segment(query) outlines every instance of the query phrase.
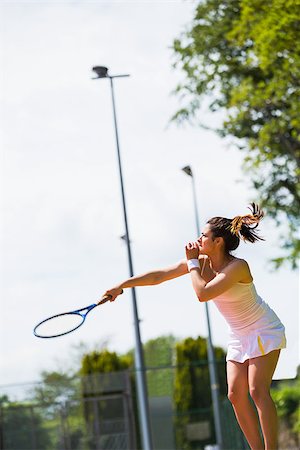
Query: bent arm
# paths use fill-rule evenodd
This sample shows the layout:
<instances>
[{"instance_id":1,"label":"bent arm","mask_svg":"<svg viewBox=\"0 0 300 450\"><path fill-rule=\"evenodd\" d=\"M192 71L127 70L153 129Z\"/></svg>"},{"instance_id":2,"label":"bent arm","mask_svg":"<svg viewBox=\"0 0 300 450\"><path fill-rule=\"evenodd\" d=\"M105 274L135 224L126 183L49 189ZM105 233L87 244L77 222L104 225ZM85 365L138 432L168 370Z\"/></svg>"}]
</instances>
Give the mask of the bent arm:
<instances>
[{"instance_id":1,"label":"bent arm","mask_svg":"<svg viewBox=\"0 0 300 450\"><path fill-rule=\"evenodd\" d=\"M210 300L216 297L232 287L236 282L242 282L247 275L249 278L249 270L248 266L246 262L242 260L237 260L224 269L224 271L215 276L212 280L207 283L200 274L200 270L197 268L192 269L190 273L191 273L192 284L195 292L200 302L205 302Z\"/></svg>"},{"instance_id":2,"label":"bent arm","mask_svg":"<svg viewBox=\"0 0 300 450\"><path fill-rule=\"evenodd\" d=\"M175 264L168 267L147 272L143 274L131 277L113 287L111 290L106 291L104 295L111 295L113 301L116 296L120 294L123 289L141 286L145 286L156 285L175 278L179 277L188 273L187 264L185 259Z\"/></svg>"}]
</instances>

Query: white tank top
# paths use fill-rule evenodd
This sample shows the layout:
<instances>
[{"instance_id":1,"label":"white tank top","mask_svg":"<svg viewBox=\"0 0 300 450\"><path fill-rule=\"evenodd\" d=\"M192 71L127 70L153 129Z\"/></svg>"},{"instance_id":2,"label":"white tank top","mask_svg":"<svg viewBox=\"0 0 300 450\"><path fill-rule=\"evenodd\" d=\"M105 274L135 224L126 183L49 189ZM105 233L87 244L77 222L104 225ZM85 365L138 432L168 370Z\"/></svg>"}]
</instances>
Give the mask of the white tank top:
<instances>
[{"instance_id":1,"label":"white tank top","mask_svg":"<svg viewBox=\"0 0 300 450\"><path fill-rule=\"evenodd\" d=\"M214 302L220 312L224 317L232 330L240 330L249 326L266 314L271 318L273 315L277 317L273 310L265 303L257 293L253 282L249 283L237 283L217 297L213 299Z\"/></svg>"}]
</instances>

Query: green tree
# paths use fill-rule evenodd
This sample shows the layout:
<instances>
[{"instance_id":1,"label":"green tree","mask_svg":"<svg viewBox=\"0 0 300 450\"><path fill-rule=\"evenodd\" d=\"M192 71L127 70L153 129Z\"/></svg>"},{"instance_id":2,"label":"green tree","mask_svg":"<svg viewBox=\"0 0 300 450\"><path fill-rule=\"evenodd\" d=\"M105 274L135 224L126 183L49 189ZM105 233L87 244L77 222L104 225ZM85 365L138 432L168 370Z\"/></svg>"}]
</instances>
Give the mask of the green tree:
<instances>
[{"instance_id":1,"label":"green tree","mask_svg":"<svg viewBox=\"0 0 300 450\"><path fill-rule=\"evenodd\" d=\"M9 450L17 449L28 450L35 448L45 449L46 450L51 448L51 442L50 435L46 427L42 417L38 410L34 405L15 402L11 402L7 396L2 396L0 399L0 410L1 448Z\"/></svg>"},{"instance_id":2,"label":"green tree","mask_svg":"<svg viewBox=\"0 0 300 450\"><path fill-rule=\"evenodd\" d=\"M172 367L174 363L175 349L176 338L171 335L167 336L163 336L147 341L144 346L145 364L147 368L147 381L148 393L150 397L167 396L173 396L174 370Z\"/></svg>"},{"instance_id":3,"label":"green tree","mask_svg":"<svg viewBox=\"0 0 300 450\"><path fill-rule=\"evenodd\" d=\"M131 353L124 356L119 355L115 352L111 352L104 348L101 352L95 351L83 356L80 372L82 379L83 396L86 397L98 395L107 392L112 392L117 389L112 375L116 373L115 377L118 381L118 372L125 371L131 367L133 362Z\"/></svg>"},{"instance_id":4,"label":"green tree","mask_svg":"<svg viewBox=\"0 0 300 450\"><path fill-rule=\"evenodd\" d=\"M272 396L275 402L279 416L283 422L288 432L284 434L288 436L289 441L293 441L292 445L299 448L300 424L300 386L299 367L298 369L298 375L295 380L285 381L280 381L272 391ZM291 442L282 442L280 444L286 448L290 447Z\"/></svg>"},{"instance_id":5,"label":"green tree","mask_svg":"<svg viewBox=\"0 0 300 450\"><path fill-rule=\"evenodd\" d=\"M186 120L199 122L198 113L206 101L211 111L222 111L226 117L220 129L216 130L221 136L231 136L239 148L245 152L244 168L258 194L258 200L270 216L274 218L277 224L284 223L287 229L282 240L284 250L283 254L274 260L276 267L288 260L295 269L300 253L300 242L297 233L299 226L300 192L300 117L299 112L300 90L300 0L203 0L198 3L191 25L173 44L175 60L175 66L183 71L185 79L177 88L176 92L187 102L175 115L172 119L182 122Z\"/></svg>"},{"instance_id":6,"label":"green tree","mask_svg":"<svg viewBox=\"0 0 300 450\"><path fill-rule=\"evenodd\" d=\"M122 370L126 370L132 363L131 357L129 354L123 357L116 354L116 352L111 352L106 349L99 352L95 351L88 354L84 355L80 371L81 375L85 376L96 373L103 373L116 372Z\"/></svg>"},{"instance_id":7,"label":"green tree","mask_svg":"<svg viewBox=\"0 0 300 450\"><path fill-rule=\"evenodd\" d=\"M114 423L114 433L118 432L118 423L122 428L122 422L124 418L124 397L125 383L127 383L127 378L123 372L128 370L133 365L132 352L124 356L120 356L115 352L111 352L104 348L101 352L95 351L83 356L80 373L82 377L82 391L84 414L88 437L86 443L87 448L98 448L99 444L105 448L105 433L100 437L101 443L97 442L99 435L98 427L102 429L102 434L106 423ZM132 371L130 378L132 395L136 418L137 416L136 393L134 377ZM120 394L120 396L112 399L111 394ZM135 428L138 429L138 423Z\"/></svg>"},{"instance_id":8,"label":"green tree","mask_svg":"<svg viewBox=\"0 0 300 450\"><path fill-rule=\"evenodd\" d=\"M40 409L44 425L47 429L52 443L52 448L59 448L67 435L73 450L79 449L84 439L83 414L82 408L80 402L80 387L81 389L80 379L72 373L68 373L57 371L50 372L44 371L41 374L41 380L32 391L32 400ZM63 424L66 424L66 416L68 425L67 430Z\"/></svg>"},{"instance_id":9,"label":"green tree","mask_svg":"<svg viewBox=\"0 0 300 450\"><path fill-rule=\"evenodd\" d=\"M196 338L198 339L188 338L176 345L177 365L175 381L175 386L174 399L177 416L176 421L176 439L178 448L185 450L193 448L192 444L187 441L186 434L186 427L188 423L203 421L209 421L211 429L213 433L213 418L211 406L212 404L209 372L207 358L207 347L206 340L201 337ZM217 347L215 350L215 357L218 362L217 370L221 396L225 396L226 392L225 363L225 354L222 348ZM208 438L207 442L202 442L203 445L212 441ZM196 442L197 448L200 443Z\"/></svg>"},{"instance_id":10,"label":"green tree","mask_svg":"<svg viewBox=\"0 0 300 450\"><path fill-rule=\"evenodd\" d=\"M38 385L34 388L33 392L33 396L36 402L40 404L46 404L49 408L48 411L53 410L57 407L60 408L60 404L71 400L79 397L80 384L77 377L74 377L74 375L60 372L56 371L51 372L43 371L41 374L41 380ZM50 408L51 404L53 408Z\"/></svg>"}]
</instances>

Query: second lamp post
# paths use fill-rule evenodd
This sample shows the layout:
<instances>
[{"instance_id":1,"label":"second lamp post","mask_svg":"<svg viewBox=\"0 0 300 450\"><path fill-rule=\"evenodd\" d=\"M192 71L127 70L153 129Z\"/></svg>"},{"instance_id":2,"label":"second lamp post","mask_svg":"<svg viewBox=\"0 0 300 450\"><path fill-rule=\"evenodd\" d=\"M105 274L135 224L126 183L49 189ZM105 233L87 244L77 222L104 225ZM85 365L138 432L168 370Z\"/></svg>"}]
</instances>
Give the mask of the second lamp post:
<instances>
[{"instance_id":1,"label":"second lamp post","mask_svg":"<svg viewBox=\"0 0 300 450\"><path fill-rule=\"evenodd\" d=\"M218 449L222 450L223 444L220 408L219 393L219 387L216 369L216 365L213 347L212 342L210 320L209 311L207 302L205 302L205 308L208 332L207 343L208 361L210 380L211 393L212 397L214 420ZM200 236L200 229L196 195L195 184L192 170L190 166L186 166L182 169L189 177L190 175L192 181L193 197L194 206L196 223L196 227L197 235Z\"/></svg>"}]
</instances>

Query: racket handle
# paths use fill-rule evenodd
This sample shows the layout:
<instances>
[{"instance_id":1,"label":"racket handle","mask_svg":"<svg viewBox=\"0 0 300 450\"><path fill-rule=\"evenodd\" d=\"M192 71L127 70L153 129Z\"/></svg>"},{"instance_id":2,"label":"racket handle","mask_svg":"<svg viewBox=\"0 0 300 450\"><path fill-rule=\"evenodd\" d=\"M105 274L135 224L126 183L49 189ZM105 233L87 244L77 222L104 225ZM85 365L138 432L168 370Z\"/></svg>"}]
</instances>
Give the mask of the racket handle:
<instances>
[{"instance_id":1,"label":"racket handle","mask_svg":"<svg viewBox=\"0 0 300 450\"><path fill-rule=\"evenodd\" d=\"M97 302L97 305L100 305L105 303L110 300L111 300L112 296L110 295L105 295L107 296L103 296L101 300ZM123 294L123 288L121 292L119 295Z\"/></svg>"}]
</instances>

